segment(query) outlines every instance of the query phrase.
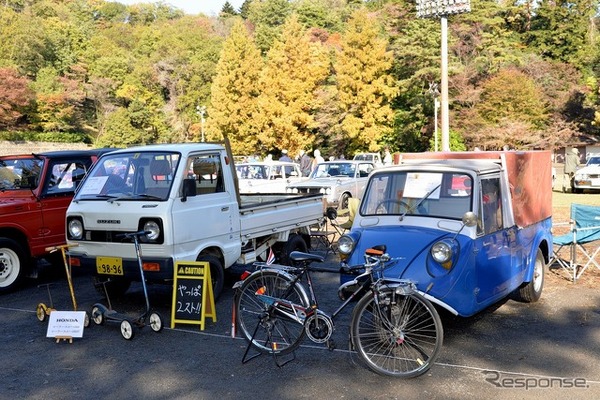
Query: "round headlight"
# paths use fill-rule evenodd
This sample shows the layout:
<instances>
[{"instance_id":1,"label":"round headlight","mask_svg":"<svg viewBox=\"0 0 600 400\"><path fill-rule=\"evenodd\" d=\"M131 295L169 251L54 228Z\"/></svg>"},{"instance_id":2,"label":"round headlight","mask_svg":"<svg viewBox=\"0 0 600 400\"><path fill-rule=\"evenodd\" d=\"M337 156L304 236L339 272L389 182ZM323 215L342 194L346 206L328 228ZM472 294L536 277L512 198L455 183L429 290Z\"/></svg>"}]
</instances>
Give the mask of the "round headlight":
<instances>
[{"instance_id":1,"label":"round headlight","mask_svg":"<svg viewBox=\"0 0 600 400\"><path fill-rule=\"evenodd\" d=\"M69 221L68 226L68 231L70 238L78 240L82 239L83 235L83 225L81 220L77 219L73 219Z\"/></svg>"},{"instance_id":2,"label":"round headlight","mask_svg":"<svg viewBox=\"0 0 600 400\"><path fill-rule=\"evenodd\" d=\"M452 249L448 243L442 242L437 242L432 246L431 250L431 254L434 260L439 263L443 264L449 261L452 257Z\"/></svg>"},{"instance_id":3,"label":"round headlight","mask_svg":"<svg viewBox=\"0 0 600 400\"><path fill-rule=\"evenodd\" d=\"M346 235L342 235L338 240L338 249L341 254L345 254L346 255L351 253L354 248L355 244L354 239L351 237Z\"/></svg>"},{"instance_id":4,"label":"round headlight","mask_svg":"<svg viewBox=\"0 0 600 400\"><path fill-rule=\"evenodd\" d=\"M154 221L147 221L144 225L144 231L146 231L146 237L150 240L157 240L160 235L160 226Z\"/></svg>"}]
</instances>

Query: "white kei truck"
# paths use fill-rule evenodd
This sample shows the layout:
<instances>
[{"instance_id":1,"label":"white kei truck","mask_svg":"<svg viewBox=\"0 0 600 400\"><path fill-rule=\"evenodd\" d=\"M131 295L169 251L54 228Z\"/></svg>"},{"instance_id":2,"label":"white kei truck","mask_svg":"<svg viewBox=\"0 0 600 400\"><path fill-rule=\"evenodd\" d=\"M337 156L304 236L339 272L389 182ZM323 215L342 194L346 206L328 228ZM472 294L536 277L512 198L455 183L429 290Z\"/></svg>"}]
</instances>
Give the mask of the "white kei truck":
<instances>
[{"instance_id":1,"label":"white kei truck","mask_svg":"<svg viewBox=\"0 0 600 400\"><path fill-rule=\"evenodd\" d=\"M148 283L173 283L175 263L185 261L209 261L215 299L220 294L225 278L225 269L234 265L266 260L272 249L279 261L284 262L293 250L307 251L310 243L310 226L318 223L323 216L324 209L322 195L291 195L239 194L233 158L223 145L210 143L189 143L140 146L111 152L100 158L81 184L67 211L66 220L67 243L78 244L70 250L72 266L90 269L97 282L103 282L111 293L125 293L132 281L141 280L134 245L122 234L143 231L148 233L140 238L144 275Z\"/></svg>"}]
</instances>

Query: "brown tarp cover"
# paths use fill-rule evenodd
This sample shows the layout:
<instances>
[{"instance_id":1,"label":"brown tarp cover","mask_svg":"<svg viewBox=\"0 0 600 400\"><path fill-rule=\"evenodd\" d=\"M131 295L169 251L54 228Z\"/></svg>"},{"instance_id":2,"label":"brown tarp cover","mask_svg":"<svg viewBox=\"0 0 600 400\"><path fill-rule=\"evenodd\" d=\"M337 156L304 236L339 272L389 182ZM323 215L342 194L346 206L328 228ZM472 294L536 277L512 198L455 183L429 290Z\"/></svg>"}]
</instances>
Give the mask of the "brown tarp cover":
<instances>
[{"instance_id":1,"label":"brown tarp cover","mask_svg":"<svg viewBox=\"0 0 600 400\"><path fill-rule=\"evenodd\" d=\"M547 151L477 151L475 152L444 152L410 153L396 154L395 163L400 163L402 159L422 159L426 160L445 159L483 159L498 160L504 157L510 186L515 223L521 227L527 226L552 216L552 170L551 153Z\"/></svg>"}]
</instances>

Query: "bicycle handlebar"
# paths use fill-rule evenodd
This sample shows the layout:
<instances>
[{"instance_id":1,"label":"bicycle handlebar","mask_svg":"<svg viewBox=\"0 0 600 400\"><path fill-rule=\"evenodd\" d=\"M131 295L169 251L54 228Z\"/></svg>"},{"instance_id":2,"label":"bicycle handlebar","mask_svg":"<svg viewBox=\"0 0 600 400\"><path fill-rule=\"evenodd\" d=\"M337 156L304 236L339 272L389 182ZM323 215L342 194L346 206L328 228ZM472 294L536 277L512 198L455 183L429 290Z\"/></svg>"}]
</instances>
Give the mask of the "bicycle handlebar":
<instances>
[{"instance_id":1,"label":"bicycle handlebar","mask_svg":"<svg viewBox=\"0 0 600 400\"><path fill-rule=\"evenodd\" d=\"M138 237L146 235L150 233L151 233L151 231L141 230L140 231L128 233L125 233L117 234L115 237L119 239L122 238L130 238L136 236Z\"/></svg>"}]
</instances>

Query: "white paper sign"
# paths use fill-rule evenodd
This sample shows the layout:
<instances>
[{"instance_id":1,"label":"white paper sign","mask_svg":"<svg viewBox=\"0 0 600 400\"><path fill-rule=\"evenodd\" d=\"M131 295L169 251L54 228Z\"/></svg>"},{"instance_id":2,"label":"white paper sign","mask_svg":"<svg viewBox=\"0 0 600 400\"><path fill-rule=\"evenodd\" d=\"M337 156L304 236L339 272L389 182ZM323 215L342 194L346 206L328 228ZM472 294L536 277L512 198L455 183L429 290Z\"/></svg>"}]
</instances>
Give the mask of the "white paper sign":
<instances>
[{"instance_id":1,"label":"white paper sign","mask_svg":"<svg viewBox=\"0 0 600 400\"><path fill-rule=\"evenodd\" d=\"M55 338L56 337L66 337L81 338L83 334L85 318L85 311L52 311L50 314L46 338L47 337Z\"/></svg>"},{"instance_id":2,"label":"white paper sign","mask_svg":"<svg viewBox=\"0 0 600 400\"><path fill-rule=\"evenodd\" d=\"M97 177L89 177L86 182L84 186L80 190L80 194L85 195L92 195L99 194L102 190L108 179L108 176L101 176Z\"/></svg>"}]
</instances>

